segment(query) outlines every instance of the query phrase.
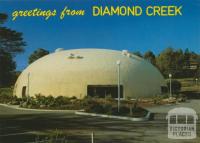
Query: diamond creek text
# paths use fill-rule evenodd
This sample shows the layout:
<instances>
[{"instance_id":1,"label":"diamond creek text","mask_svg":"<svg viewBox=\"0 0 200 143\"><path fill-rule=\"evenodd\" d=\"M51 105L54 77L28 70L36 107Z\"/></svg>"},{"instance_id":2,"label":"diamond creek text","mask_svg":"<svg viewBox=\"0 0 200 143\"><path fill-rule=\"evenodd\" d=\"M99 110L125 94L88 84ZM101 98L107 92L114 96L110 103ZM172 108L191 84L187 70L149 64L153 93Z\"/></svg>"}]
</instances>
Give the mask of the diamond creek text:
<instances>
[{"instance_id":1,"label":"diamond creek text","mask_svg":"<svg viewBox=\"0 0 200 143\"><path fill-rule=\"evenodd\" d=\"M62 21L66 16L78 16L91 15L95 17L102 16L140 16L144 14L148 16L182 16L182 12L183 6L178 6L172 5L170 6L147 6L145 9L140 6L94 6L91 7L91 10L87 10L81 9L77 10L69 8L67 6L60 12L59 17ZM57 11L56 9L52 10L43 10L39 8L34 8L36 9L28 10L19 10L13 11L12 15L12 19L13 21L15 20L19 17L44 17L45 20L47 20L51 17L55 17L57 15Z\"/></svg>"}]
</instances>

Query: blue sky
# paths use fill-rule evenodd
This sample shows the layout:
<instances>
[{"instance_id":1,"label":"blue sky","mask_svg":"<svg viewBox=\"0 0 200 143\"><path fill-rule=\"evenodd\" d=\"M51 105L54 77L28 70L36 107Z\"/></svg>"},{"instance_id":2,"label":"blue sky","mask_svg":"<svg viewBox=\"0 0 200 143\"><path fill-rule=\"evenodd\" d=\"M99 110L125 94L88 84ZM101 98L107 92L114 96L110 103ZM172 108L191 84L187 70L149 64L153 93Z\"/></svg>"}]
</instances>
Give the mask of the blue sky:
<instances>
[{"instance_id":1,"label":"blue sky","mask_svg":"<svg viewBox=\"0 0 200 143\"><path fill-rule=\"evenodd\" d=\"M58 48L70 49L79 48L106 48L120 50L126 49L130 51L140 51L141 53L150 50L157 54L167 47L180 48L184 50L188 48L196 53L200 53L200 0L122 0L24 0L0 0L0 11L8 14L10 19L3 25L23 33L27 45L23 54L17 55L16 59L17 63L17 70L23 70L27 65L28 57L32 52L38 48L43 48L52 52ZM183 5L183 16L171 17L148 17L144 15L139 17L121 17L115 16L111 17L107 16L103 17L91 17L91 7L94 5L105 5L110 6L124 5L128 6L139 5L144 8L149 5ZM87 14L83 17L65 17L64 20L60 20L59 16L51 18L47 21L40 17L23 18L19 18L15 21L10 20L13 10L28 10L38 8L45 10L48 9L55 9L59 12L66 6L72 9L85 9Z\"/></svg>"}]
</instances>

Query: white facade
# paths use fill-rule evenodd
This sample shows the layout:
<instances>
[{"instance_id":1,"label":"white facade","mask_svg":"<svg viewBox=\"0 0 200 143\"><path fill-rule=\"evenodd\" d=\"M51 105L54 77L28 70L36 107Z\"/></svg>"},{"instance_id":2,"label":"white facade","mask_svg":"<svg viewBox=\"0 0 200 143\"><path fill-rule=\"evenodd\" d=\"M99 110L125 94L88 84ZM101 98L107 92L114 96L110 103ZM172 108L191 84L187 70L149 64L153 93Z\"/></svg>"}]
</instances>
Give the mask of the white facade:
<instances>
[{"instance_id":1,"label":"white facade","mask_svg":"<svg viewBox=\"0 0 200 143\"><path fill-rule=\"evenodd\" d=\"M76 49L74 50L69 50L59 51L48 55L41 58L30 65L22 72L17 81L15 85L14 91L14 95L20 97L24 94L29 96L33 96L36 94L41 94L46 96L50 95L55 96L66 96L70 97L75 96L78 98L82 98L88 95L88 85L97 86L116 86L118 81L117 65L116 62L120 59L120 82L123 87L123 98L132 98L149 96L156 95L161 93L161 87L164 83L164 78L157 69L148 62L139 57L131 54L126 51L121 51L101 49Z\"/></svg>"}]
</instances>

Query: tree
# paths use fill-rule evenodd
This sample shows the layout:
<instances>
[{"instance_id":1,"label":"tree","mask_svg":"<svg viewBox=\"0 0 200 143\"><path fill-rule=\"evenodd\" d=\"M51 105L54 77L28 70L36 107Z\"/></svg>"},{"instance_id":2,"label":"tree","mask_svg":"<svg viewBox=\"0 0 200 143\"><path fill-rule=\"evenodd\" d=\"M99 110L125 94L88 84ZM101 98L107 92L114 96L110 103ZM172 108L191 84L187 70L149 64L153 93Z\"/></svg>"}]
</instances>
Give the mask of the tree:
<instances>
[{"instance_id":1,"label":"tree","mask_svg":"<svg viewBox=\"0 0 200 143\"><path fill-rule=\"evenodd\" d=\"M24 51L25 42L24 42L22 37L22 33L20 33L5 27L0 27L0 49L2 49L6 52L10 53L14 56L15 54L20 53Z\"/></svg>"},{"instance_id":2,"label":"tree","mask_svg":"<svg viewBox=\"0 0 200 143\"><path fill-rule=\"evenodd\" d=\"M200 67L197 68L199 69L197 69L194 77L199 79L197 80L200 80Z\"/></svg>"},{"instance_id":3,"label":"tree","mask_svg":"<svg viewBox=\"0 0 200 143\"><path fill-rule=\"evenodd\" d=\"M15 54L22 53L24 50L24 46L26 46L26 44L23 39L22 34L22 33L10 29L2 26L2 24L7 20L8 16L5 14L0 13L0 49L4 51L5 52L12 54L12 56L15 56Z\"/></svg>"},{"instance_id":4,"label":"tree","mask_svg":"<svg viewBox=\"0 0 200 143\"><path fill-rule=\"evenodd\" d=\"M4 14L0 13L0 87L8 86L12 84L13 82L13 78L16 66L14 61L13 58L16 54L21 53L24 51L24 47L26 44L23 40L22 33L10 29L2 26L3 23L5 23L8 17L6 14Z\"/></svg>"},{"instance_id":5,"label":"tree","mask_svg":"<svg viewBox=\"0 0 200 143\"><path fill-rule=\"evenodd\" d=\"M36 50L29 56L29 64L33 63L33 62L42 57L49 54L49 51L48 51L44 49L40 48Z\"/></svg>"},{"instance_id":6,"label":"tree","mask_svg":"<svg viewBox=\"0 0 200 143\"><path fill-rule=\"evenodd\" d=\"M168 48L166 49L162 52L160 54L156 59L156 63L162 74L166 77L168 77L168 74L171 73L174 77L178 77L182 76L184 61L184 55L182 51L182 50L178 49L180 50L175 50L172 48Z\"/></svg>"},{"instance_id":7,"label":"tree","mask_svg":"<svg viewBox=\"0 0 200 143\"><path fill-rule=\"evenodd\" d=\"M200 55L197 56L198 67L195 74L195 77L200 79Z\"/></svg>"},{"instance_id":8,"label":"tree","mask_svg":"<svg viewBox=\"0 0 200 143\"><path fill-rule=\"evenodd\" d=\"M3 87L8 86L12 83L14 76L14 71L16 67L15 63L12 58L11 54L4 51L5 50L0 49L0 68L1 66L0 71L0 87Z\"/></svg>"},{"instance_id":9,"label":"tree","mask_svg":"<svg viewBox=\"0 0 200 143\"><path fill-rule=\"evenodd\" d=\"M145 59L154 65L156 65L156 58L153 52L151 51L147 51L144 55L144 59Z\"/></svg>"},{"instance_id":10,"label":"tree","mask_svg":"<svg viewBox=\"0 0 200 143\"><path fill-rule=\"evenodd\" d=\"M188 47L186 50L185 48L184 57L185 66L188 67L190 66L190 53Z\"/></svg>"},{"instance_id":11,"label":"tree","mask_svg":"<svg viewBox=\"0 0 200 143\"><path fill-rule=\"evenodd\" d=\"M190 70L190 77L193 70L193 72L192 77L195 78L200 78L200 55L196 54L195 52L191 52L190 55L190 61L189 59L190 63L189 62L190 65L194 64L198 67L197 68L192 70L191 68Z\"/></svg>"},{"instance_id":12,"label":"tree","mask_svg":"<svg viewBox=\"0 0 200 143\"><path fill-rule=\"evenodd\" d=\"M182 50L180 49L179 49L175 51L174 52L173 56L174 54L173 60L175 61L173 63L174 67L173 72L175 76L175 77L179 78L184 76L184 69L183 71L184 65L184 54Z\"/></svg>"},{"instance_id":13,"label":"tree","mask_svg":"<svg viewBox=\"0 0 200 143\"><path fill-rule=\"evenodd\" d=\"M8 16L6 14L0 13L0 24L2 24L7 20Z\"/></svg>"},{"instance_id":14,"label":"tree","mask_svg":"<svg viewBox=\"0 0 200 143\"><path fill-rule=\"evenodd\" d=\"M156 62L159 69L164 76L166 76L170 73L171 73L172 64L173 60L172 57L173 59L173 50L172 48L168 48L166 49L162 52L160 53L156 59Z\"/></svg>"},{"instance_id":15,"label":"tree","mask_svg":"<svg viewBox=\"0 0 200 143\"><path fill-rule=\"evenodd\" d=\"M6 52L13 54L11 55L13 56L18 53L20 53L24 51L24 46L26 46L26 44L23 40L22 33L18 32L14 30L8 29L10 28L2 27L1 23L2 25L7 19L7 15L5 14L1 14L0 12L0 49L2 49Z\"/></svg>"},{"instance_id":16,"label":"tree","mask_svg":"<svg viewBox=\"0 0 200 143\"><path fill-rule=\"evenodd\" d=\"M143 57L141 53L138 51L133 52L131 53L139 57Z\"/></svg>"}]
</instances>

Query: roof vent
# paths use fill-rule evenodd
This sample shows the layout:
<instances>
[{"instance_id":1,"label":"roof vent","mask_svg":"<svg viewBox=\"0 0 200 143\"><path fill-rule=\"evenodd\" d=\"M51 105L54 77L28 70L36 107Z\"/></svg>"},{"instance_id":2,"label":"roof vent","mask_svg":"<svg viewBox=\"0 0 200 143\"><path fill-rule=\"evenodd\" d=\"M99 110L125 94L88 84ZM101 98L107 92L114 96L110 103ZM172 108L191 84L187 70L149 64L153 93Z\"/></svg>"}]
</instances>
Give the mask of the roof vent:
<instances>
[{"instance_id":1,"label":"roof vent","mask_svg":"<svg viewBox=\"0 0 200 143\"><path fill-rule=\"evenodd\" d=\"M62 48L58 48L54 51L56 52L60 52L65 50Z\"/></svg>"},{"instance_id":2,"label":"roof vent","mask_svg":"<svg viewBox=\"0 0 200 143\"><path fill-rule=\"evenodd\" d=\"M71 52L68 58L71 59L75 58L74 54L72 53Z\"/></svg>"},{"instance_id":3,"label":"roof vent","mask_svg":"<svg viewBox=\"0 0 200 143\"><path fill-rule=\"evenodd\" d=\"M83 56L72 54L74 53L69 53L71 54L67 57L70 59L74 59L74 58L78 59L82 59L83 57Z\"/></svg>"}]
</instances>

